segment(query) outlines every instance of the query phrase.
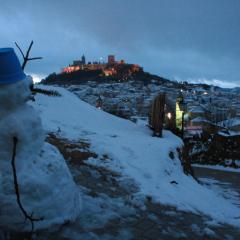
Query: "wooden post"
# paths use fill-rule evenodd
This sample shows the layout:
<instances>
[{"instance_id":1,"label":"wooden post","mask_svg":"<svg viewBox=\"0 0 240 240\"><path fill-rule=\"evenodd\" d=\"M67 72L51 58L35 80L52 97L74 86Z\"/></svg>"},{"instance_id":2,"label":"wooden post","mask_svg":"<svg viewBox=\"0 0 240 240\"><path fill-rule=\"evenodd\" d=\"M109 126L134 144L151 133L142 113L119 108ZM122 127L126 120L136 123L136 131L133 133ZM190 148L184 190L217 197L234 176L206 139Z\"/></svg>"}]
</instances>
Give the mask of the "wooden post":
<instances>
[{"instance_id":1,"label":"wooden post","mask_svg":"<svg viewBox=\"0 0 240 240\"><path fill-rule=\"evenodd\" d=\"M165 114L164 115L165 101L165 93L161 93L155 98L152 105L150 114L149 123L150 126L153 130L154 131L153 135L155 136L162 137L162 132Z\"/></svg>"}]
</instances>

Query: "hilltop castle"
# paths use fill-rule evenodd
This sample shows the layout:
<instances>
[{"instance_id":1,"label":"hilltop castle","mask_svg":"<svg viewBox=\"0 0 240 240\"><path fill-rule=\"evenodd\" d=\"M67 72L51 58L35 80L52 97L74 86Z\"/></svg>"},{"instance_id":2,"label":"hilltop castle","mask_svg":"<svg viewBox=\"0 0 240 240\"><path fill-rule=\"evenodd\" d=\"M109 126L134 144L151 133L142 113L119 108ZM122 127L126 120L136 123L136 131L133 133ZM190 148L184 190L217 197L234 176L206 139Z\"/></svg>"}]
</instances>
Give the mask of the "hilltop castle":
<instances>
[{"instance_id":1,"label":"hilltop castle","mask_svg":"<svg viewBox=\"0 0 240 240\"><path fill-rule=\"evenodd\" d=\"M72 64L67 67L62 68L62 73L67 73L65 74L71 73L77 71L91 71L100 70L102 71L104 76L116 76L120 71L124 71L124 75L126 76L130 76L134 73L142 71L144 69L137 64L126 64L124 60L116 61L114 55L109 55L108 58L108 62L106 63L98 61L90 62L87 63L84 55L82 55L81 60L74 60Z\"/></svg>"}]
</instances>

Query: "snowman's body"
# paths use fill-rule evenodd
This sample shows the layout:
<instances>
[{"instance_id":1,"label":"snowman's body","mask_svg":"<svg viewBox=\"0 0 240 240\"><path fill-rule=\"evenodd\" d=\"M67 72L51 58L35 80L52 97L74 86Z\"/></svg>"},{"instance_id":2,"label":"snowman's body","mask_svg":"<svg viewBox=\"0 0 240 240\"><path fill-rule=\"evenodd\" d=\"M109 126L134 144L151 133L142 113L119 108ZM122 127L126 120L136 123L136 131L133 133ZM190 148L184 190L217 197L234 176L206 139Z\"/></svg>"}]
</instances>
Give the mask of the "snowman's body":
<instances>
[{"instance_id":1,"label":"snowman's body","mask_svg":"<svg viewBox=\"0 0 240 240\"><path fill-rule=\"evenodd\" d=\"M26 79L15 83L0 85L0 228L18 230L26 230L31 228L31 224L26 220L17 203L13 179L13 172L11 163L13 154L13 141L14 137L18 138L15 161L21 201L26 211L35 218L43 218L42 221L35 222L35 228L48 228L55 224L60 224L68 220L73 220L78 216L80 209L80 200L79 191L73 180L65 161L57 149L49 144L44 142L44 135L40 118L35 110L26 103L30 95L29 81L27 77Z\"/></svg>"}]
</instances>

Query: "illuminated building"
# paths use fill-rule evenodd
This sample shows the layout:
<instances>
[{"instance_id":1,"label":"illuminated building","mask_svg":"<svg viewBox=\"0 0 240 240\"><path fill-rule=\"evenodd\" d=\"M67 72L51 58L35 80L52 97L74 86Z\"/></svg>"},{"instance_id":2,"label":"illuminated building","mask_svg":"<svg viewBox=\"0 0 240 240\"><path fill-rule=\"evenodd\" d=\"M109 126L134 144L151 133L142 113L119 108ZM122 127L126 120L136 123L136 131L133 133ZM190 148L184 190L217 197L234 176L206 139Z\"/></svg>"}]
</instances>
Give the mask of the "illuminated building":
<instances>
[{"instance_id":1,"label":"illuminated building","mask_svg":"<svg viewBox=\"0 0 240 240\"><path fill-rule=\"evenodd\" d=\"M143 70L144 69L137 64L132 64L131 71L134 72L138 72Z\"/></svg>"},{"instance_id":2,"label":"illuminated building","mask_svg":"<svg viewBox=\"0 0 240 240\"><path fill-rule=\"evenodd\" d=\"M101 70L104 74L106 76L115 76L119 74L119 72L121 76L122 72L126 78L130 77L132 74L143 70L144 69L137 64L129 64L124 61L125 60L115 61L115 56L113 55L109 55L108 58L108 63L100 62L88 62L86 65L86 59L84 55L83 55L80 60L74 60L72 65L68 65L70 66L62 68L62 73L66 73L68 74L73 72L82 70L85 71L90 71Z\"/></svg>"},{"instance_id":3,"label":"illuminated building","mask_svg":"<svg viewBox=\"0 0 240 240\"><path fill-rule=\"evenodd\" d=\"M179 130L183 130L184 120L184 109L183 96L181 95L177 98L176 105L176 128L181 129Z\"/></svg>"},{"instance_id":4,"label":"illuminated building","mask_svg":"<svg viewBox=\"0 0 240 240\"><path fill-rule=\"evenodd\" d=\"M113 55L109 55L108 58L108 64L115 64L115 56Z\"/></svg>"},{"instance_id":5,"label":"illuminated building","mask_svg":"<svg viewBox=\"0 0 240 240\"><path fill-rule=\"evenodd\" d=\"M82 55L81 60L74 60L72 66L81 66L86 64L86 59L84 55Z\"/></svg>"},{"instance_id":6,"label":"illuminated building","mask_svg":"<svg viewBox=\"0 0 240 240\"><path fill-rule=\"evenodd\" d=\"M66 67L62 69L62 73L69 73L80 70L82 68L79 66L68 66L70 67Z\"/></svg>"},{"instance_id":7,"label":"illuminated building","mask_svg":"<svg viewBox=\"0 0 240 240\"><path fill-rule=\"evenodd\" d=\"M105 69L106 65L106 64L95 63L93 64L87 64L83 66L83 70L101 70Z\"/></svg>"},{"instance_id":8,"label":"illuminated building","mask_svg":"<svg viewBox=\"0 0 240 240\"><path fill-rule=\"evenodd\" d=\"M107 69L103 70L103 71L106 77L107 76L112 76L117 74L117 72L115 68L109 68L111 69Z\"/></svg>"},{"instance_id":9,"label":"illuminated building","mask_svg":"<svg viewBox=\"0 0 240 240\"><path fill-rule=\"evenodd\" d=\"M167 112L167 116L169 120L171 120L172 116L171 112L169 112L168 114Z\"/></svg>"},{"instance_id":10,"label":"illuminated building","mask_svg":"<svg viewBox=\"0 0 240 240\"><path fill-rule=\"evenodd\" d=\"M176 127L181 130L182 129L183 115L184 112L181 110L179 102L176 102Z\"/></svg>"}]
</instances>

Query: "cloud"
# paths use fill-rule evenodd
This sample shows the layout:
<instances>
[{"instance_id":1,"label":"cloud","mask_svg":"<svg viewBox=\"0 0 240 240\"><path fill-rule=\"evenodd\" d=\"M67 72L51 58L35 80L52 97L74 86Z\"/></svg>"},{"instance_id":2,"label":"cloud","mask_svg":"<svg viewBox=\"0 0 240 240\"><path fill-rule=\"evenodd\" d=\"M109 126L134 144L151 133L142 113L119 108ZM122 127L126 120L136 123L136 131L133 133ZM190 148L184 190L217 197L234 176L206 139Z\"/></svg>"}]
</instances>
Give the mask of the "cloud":
<instances>
[{"instance_id":1,"label":"cloud","mask_svg":"<svg viewBox=\"0 0 240 240\"><path fill-rule=\"evenodd\" d=\"M33 79L34 84L35 83L38 83L47 76L45 75L32 73L28 73L28 75L31 75Z\"/></svg>"},{"instance_id":2,"label":"cloud","mask_svg":"<svg viewBox=\"0 0 240 240\"><path fill-rule=\"evenodd\" d=\"M187 0L147 0L100 0L60 0L42 1L22 0L10 0L2 3L0 10L0 21L1 31L0 46L13 46L16 40L25 50L32 38L34 42L32 56L43 56L43 61L28 63L26 71L45 74L60 70L63 66L68 65L74 59L79 58L83 52L90 61L111 53L116 54L118 58L124 58L129 62L140 63L147 70L169 78L176 76L186 79L191 78L221 79L225 81L239 82L240 50L240 34L239 30L240 14L240 0L213 0L209 1Z\"/></svg>"},{"instance_id":3,"label":"cloud","mask_svg":"<svg viewBox=\"0 0 240 240\"><path fill-rule=\"evenodd\" d=\"M218 79L209 79L203 78L200 78L196 79L185 79L184 81L187 81L191 83L202 83L210 85L217 86L224 88L231 88L240 87L240 82L229 82ZM178 81L183 81L181 78L175 77L175 80Z\"/></svg>"}]
</instances>

